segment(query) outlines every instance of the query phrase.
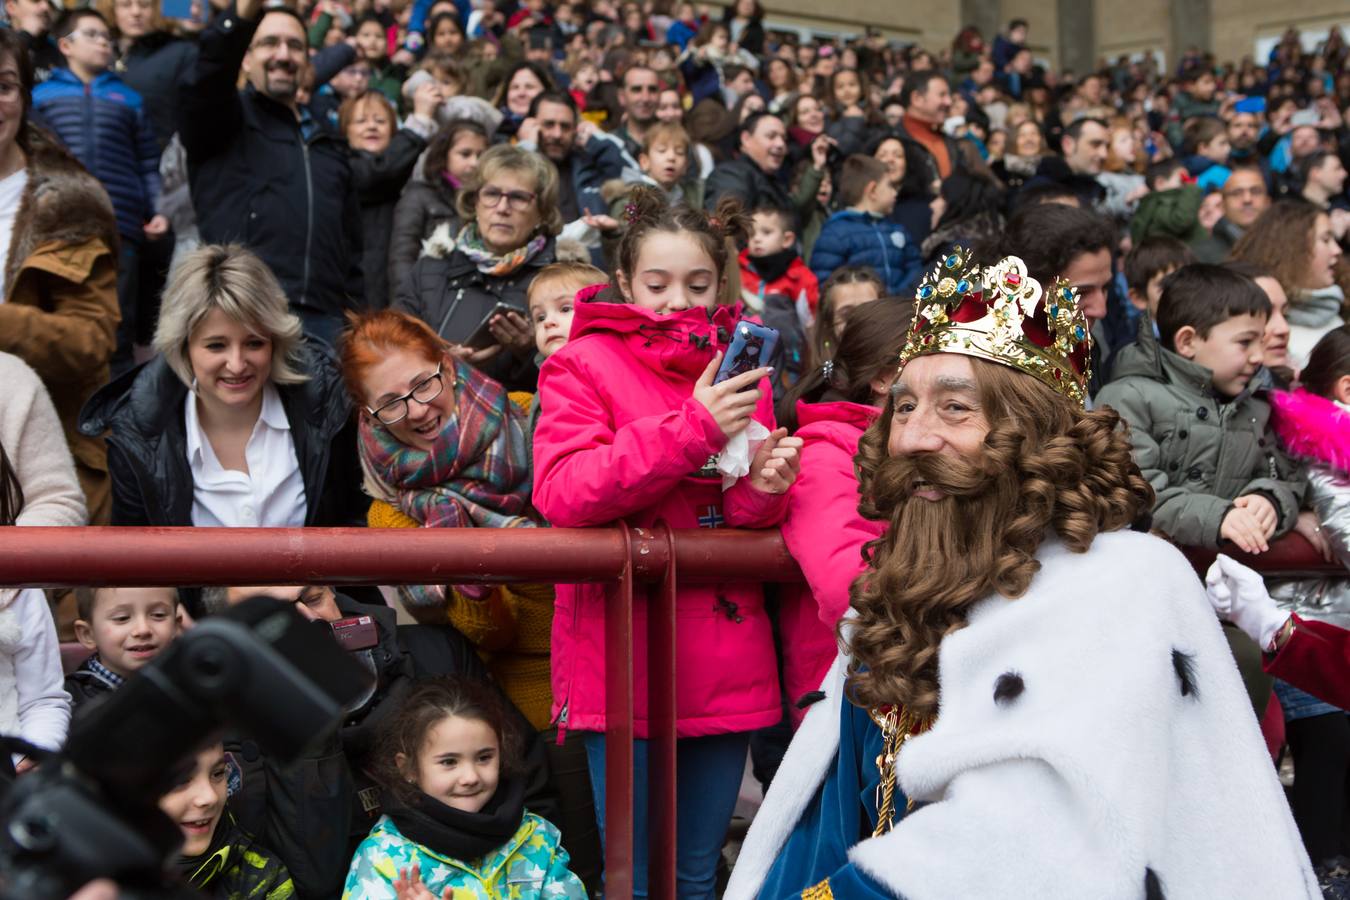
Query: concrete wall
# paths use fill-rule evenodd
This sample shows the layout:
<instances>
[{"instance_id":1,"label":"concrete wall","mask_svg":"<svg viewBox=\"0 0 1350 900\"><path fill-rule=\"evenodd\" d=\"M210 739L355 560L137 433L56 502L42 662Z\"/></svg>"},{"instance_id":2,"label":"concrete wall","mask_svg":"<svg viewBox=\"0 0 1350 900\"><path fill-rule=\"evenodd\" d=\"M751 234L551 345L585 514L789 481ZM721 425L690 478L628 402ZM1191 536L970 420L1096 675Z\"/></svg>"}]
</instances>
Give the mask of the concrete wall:
<instances>
[{"instance_id":1,"label":"concrete wall","mask_svg":"<svg viewBox=\"0 0 1350 900\"><path fill-rule=\"evenodd\" d=\"M1170 67L1184 47L1194 43L1213 51L1220 61L1236 61L1251 53L1257 38L1280 34L1290 23L1310 29L1350 21L1350 0L1126 0L865 0L763 0L769 24L788 25L834 32L859 33L868 25L879 26L887 36L918 43L934 52L948 46L967 19L984 24L995 21L1001 30L1011 18L1024 18L1030 22L1030 44L1037 58L1056 67L1083 59L1114 59L1117 55L1162 50Z\"/></svg>"}]
</instances>

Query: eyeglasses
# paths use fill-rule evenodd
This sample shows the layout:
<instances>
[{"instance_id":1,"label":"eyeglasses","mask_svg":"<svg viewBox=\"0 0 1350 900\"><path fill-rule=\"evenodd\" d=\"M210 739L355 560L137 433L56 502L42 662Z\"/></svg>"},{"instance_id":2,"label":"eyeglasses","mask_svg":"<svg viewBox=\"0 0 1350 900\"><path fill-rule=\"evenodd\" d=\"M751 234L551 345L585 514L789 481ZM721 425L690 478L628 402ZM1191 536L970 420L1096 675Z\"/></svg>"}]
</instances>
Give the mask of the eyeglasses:
<instances>
[{"instance_id":1,"label":"eyeglasses","mask_svg":"<svg viewBox=\"0 0 1350 900\"><path fill-rule=\"evenodd\" d=\"M73 32L73 33L82 37L92 42L100 42L111 43L112 39L109 32L90 29L79 29Z\"/></svg>"},{"instance_id":2,"label":"eyeglasses","mask_svg":"<svg viewBox=\"0 0 1350 900\"><path fill-rule=\"evenodd\" d=\"M261 49L274 50L283 44L294 54L304 54L307 49L305 42L294 38L284 39L279 36L273 35L260 38L252 45L253 49Z\"/></svg>"},{"instance_id":3,"label":"eyeglasses","mask_svg":"<svg viewBox=\"0 0 1350 900\"><path fill-rule=\"evenodd\" d=\"M504 191L492 186L481 188L478 195L479 203L490 209L496 208L505 197L509 208L514 211L523 211L535 200L536 195L530 192L522 191Z\"/></svg>"},{"instance_id":4,"label":"eyeglasses","mask_svg":"<svg viewBox=\"0 0 1350 900\"><path fill-rule=\"evenodd\" d=\"M419 382L406 394L389 401L376 409L366 407L366 411L383 424L388 425L395 424L407 417L410 411L409 400L415 400L424 405L436 399L444 390L444 382L442 372L443 362L433 374Z\"/></svg>"}]
</instances>

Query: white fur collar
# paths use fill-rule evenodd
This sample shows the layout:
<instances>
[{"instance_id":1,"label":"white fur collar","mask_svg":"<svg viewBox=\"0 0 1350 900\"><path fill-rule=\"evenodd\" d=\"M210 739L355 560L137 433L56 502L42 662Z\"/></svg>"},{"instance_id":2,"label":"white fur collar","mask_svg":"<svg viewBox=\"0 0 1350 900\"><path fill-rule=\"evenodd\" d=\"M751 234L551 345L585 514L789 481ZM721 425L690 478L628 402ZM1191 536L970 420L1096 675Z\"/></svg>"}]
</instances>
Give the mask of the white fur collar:
<instances>
[{"instance_id":1,"label":"white fur collar","mask_svg":"<svg viewBox=\"0 0 1350 900\"><path fill-rule=\"evenodd\" d=\"M863 840L849 852L854 866L889 890L910 900L959 898L1136 900L1145 894L1145 879L1154 879L1165 897L1310 898L1321 896L1225 642L1194 571L1173 547L1147 535L1115 533L1099 536L1086 554L1074 554L1057 542L1041 548L1042 569L1022 599L990 598L973 608L968 626L945 639L940 651L941 715L932 731L909 742L897 763L899 782L908 795L927 803L882 838ZM845 661L841 656L824 679L825 698L808 713L748 834L725 896L731 900L753 899L836 755ZM994 700L994 685L1013 675L1020 686L1011 700Z\"/></svg>"}]
</instances>

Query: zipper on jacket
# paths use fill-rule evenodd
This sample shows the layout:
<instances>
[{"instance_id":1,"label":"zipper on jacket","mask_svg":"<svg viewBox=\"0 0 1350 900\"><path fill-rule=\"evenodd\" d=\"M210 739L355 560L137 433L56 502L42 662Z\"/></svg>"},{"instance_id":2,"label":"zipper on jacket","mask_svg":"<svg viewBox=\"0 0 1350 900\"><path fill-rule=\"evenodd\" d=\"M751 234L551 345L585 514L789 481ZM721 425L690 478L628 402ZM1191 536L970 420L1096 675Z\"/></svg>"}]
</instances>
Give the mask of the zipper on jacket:
<instances>
[{"instance_id":1,"label":"zipper on jacket","mask_svg":"<svg viewBox=\"0 0 1350 900\"><path fill-rule=\"evenodd\" d=\"M889 256L886 245L886 241L879 228L875 230L879 242L882 248L882 254L883 266L885 273L885 284L888 290L892 282L890 273Z\"/></svg>"},{"instance_id":2,"label":"zipper on jacket","mask_svg":"<svg viewBox=\"0 0 1350 900\"><path fill-rule=\"evenodd\" d=\"M313 221L313 189L311 164L309 152L309 142L300 130L302 155L304 165L306 186L306 234L301 293L299 305L303 307L306 303L310 276Z\"/></svg>"}]
</instances>

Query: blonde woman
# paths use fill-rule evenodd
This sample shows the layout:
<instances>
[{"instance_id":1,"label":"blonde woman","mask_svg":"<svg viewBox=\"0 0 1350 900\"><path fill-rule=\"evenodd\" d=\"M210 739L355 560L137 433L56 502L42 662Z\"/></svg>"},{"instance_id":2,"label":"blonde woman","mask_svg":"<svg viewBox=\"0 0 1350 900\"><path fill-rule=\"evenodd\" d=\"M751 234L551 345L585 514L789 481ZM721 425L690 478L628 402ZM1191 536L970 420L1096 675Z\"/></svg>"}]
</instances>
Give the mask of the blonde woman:
<instances>
[{"instance_id":1,"label":"blonde woman","mask_svg":"<svg viewBox=\"0 0 1350 900\"><path fill-rule=\"evenodd\" d=\"M87 435L108 432L114 525L283 526L360 523L365 513L353 433L338 437L350 421L350 408L335 363L327 351L302 340L300 323L271 271L255 254L237 245L209 245L184 257L166 288L154 344L159 356L100 390L81 413L81 428Z\"/></svg>"}]
</instances>

